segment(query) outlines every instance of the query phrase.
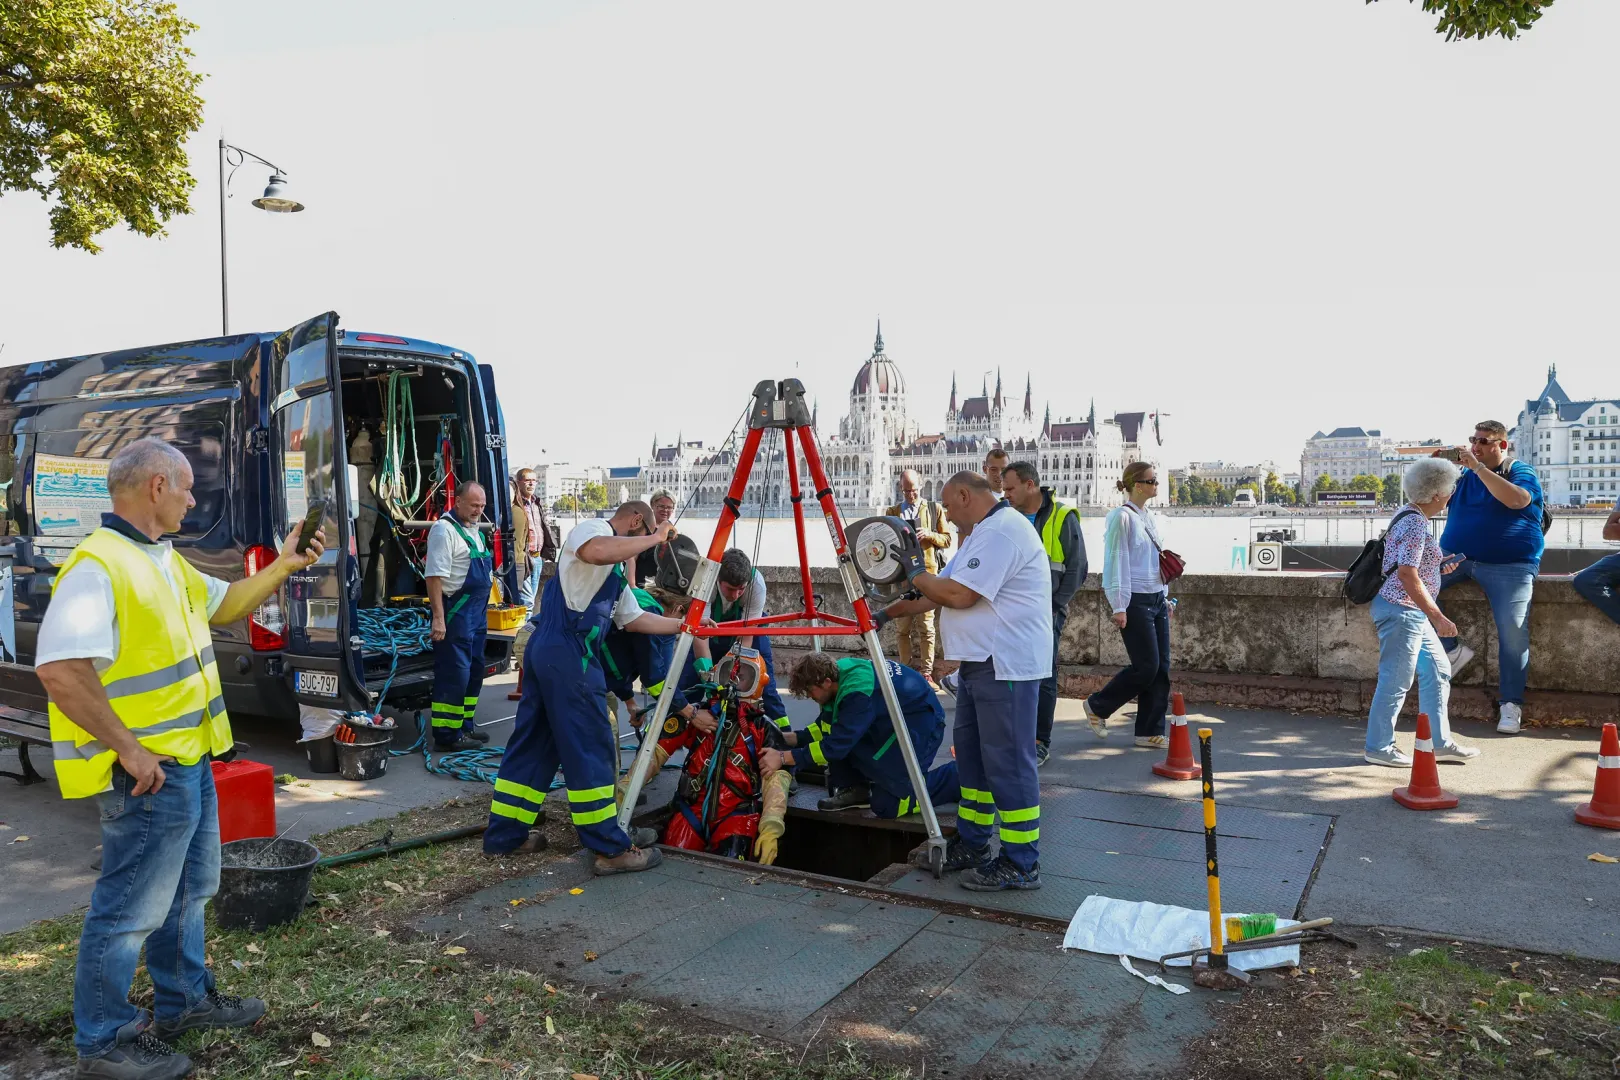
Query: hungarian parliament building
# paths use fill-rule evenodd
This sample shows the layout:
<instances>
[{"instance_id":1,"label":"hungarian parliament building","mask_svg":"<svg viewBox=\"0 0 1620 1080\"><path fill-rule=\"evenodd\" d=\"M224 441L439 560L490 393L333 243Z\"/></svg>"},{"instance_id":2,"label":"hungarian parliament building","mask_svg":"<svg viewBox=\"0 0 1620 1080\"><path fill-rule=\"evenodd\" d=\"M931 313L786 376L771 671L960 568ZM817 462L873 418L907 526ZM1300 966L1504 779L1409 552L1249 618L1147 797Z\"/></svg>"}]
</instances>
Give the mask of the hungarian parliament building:
<instances>
[{"instance_id":1,"label":"hungarian parliament building","mask_svg":"<svg viewBox=\"0 0 1620 1080\"><path fill-rule=\"evenodd\" d=\"M1037 418L1028 374L1019 405L1005 395L999 371L993 392L985 380L979 395L959 399L955 377L942 431L925 434L910 412L902 370L885 354L880 323L872 354L856 372L849 394L849 409L833 435L819 428L819 406L813 423L828 480L845 516L896 504L901 472L913 469L920 475L923 498L937 498L947 480L958 471L981 471L988 451L1000 447L1012 461L1035 462L1043 485L1072 505L1113 506L1123 498L1116 486L1125 466L1141 458L1156 462L1160 442L1159 415L1146 412L1119 413L1098 422L1094 405L1084 421L1052 421L1049 403ZM680 438L672 445L652 445L652 459L641 466L640 491L670 490L679 505L718 511L732 478L742 432L720 448ZM780 433L768 431L751 473L743 512L779 514L792 512ZM800 484L809 498L812 486L799 454Z\"/></svg>"}]
</instances>

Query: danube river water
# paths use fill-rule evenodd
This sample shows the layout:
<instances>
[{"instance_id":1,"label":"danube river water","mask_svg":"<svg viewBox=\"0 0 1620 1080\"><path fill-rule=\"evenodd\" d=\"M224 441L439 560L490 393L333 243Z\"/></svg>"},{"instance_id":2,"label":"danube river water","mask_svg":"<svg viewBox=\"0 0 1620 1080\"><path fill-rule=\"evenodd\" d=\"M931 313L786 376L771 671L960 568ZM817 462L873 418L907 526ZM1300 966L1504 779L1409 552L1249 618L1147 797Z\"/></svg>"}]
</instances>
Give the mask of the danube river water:
<instances>
[{"instance_id":1,"label":"danube river water","mask_svg":"<svg viewBox=\"0 0 1620 1080\"><path fill-rule=\"evenodd\" d=\"M1186 560L1188 572L1204 574L1247 572L1247 548L1255 533L1292 528L1296 542L1345 544L1359 547L1386 527L1389 518L1351 515L1277 516L1208 515L1159 514L1158 519L1162 541ZM758 562L764 565L790 565L798 562L792 519L768 518L761 520L749 518L737 524L730 544L753 554L758 544ZM1557 516L1547 538L1550 547L1614 547L1600 540L1604 516ZM807 553L812 566L833 566L833 546L820 513L806 516ZM1100 516L1082 517L1082 531L1094 571L1102 551L1104 518ZM706 550L717 520L687 515L678 522L679 529ZM558 523L566 530L571 520L563 515Z\"/></svg>"}]
</instances>

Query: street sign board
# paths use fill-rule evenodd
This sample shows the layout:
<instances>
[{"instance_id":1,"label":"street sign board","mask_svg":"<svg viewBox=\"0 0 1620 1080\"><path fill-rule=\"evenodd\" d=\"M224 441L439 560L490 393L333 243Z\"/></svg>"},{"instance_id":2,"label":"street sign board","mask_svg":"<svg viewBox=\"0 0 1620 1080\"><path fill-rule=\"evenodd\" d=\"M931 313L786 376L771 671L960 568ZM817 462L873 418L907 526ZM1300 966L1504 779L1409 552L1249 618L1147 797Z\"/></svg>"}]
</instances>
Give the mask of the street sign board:
<instances>
[{"instance_id":1,"label":"street sign board","mask_svg":"<svg viewBox=\"0 0 1620 1080\"><path fill-rule=\"evenodd\" d=\"M1343 508L1377 508L1380 493L1372 491L1322 491L1315 494L1316 505Z\"/></svg>"}]
</instances>

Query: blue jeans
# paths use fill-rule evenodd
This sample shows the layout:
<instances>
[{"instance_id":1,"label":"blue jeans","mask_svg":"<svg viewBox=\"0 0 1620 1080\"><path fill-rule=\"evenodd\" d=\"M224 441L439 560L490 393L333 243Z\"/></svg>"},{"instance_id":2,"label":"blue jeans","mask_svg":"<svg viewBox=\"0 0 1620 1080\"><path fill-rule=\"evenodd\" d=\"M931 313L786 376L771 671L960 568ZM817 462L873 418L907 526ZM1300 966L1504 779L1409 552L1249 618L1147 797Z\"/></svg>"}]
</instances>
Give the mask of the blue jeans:
<instances>
[{"instance_id":1,"label":"blue jeans","mask_svg":"<svg viewBox=\"0 0 1620 1080\"><path fill-rule=\"evenodd\" d=\"M543 570L543 560L538 554L532 557L532 570L527 574L522 574L521 565L518 570L519 584L519 591L518 600L523 607L532 609L534 599L537 593Z\"/></svg>"},{"instance_id":2,"label":"blue jeans","mask_svg":"<svg viewBox=\"0 0 1620 1080\"><path fill-rule=\"evenodd\" d=\"M1535 578L1539 569L1539 562L1486 563L1467 558L1456 569L1442 577L1441 593L1452 585L1470 579L1476 581L1484 592L1495 620L1499 644L1499 700L1504 703L1523 704L1529 660L1530 632L1528 622ZM1457 638L1441 639L1447 651L1455 647Z\"/></svg>"},{"instance_id":3,"label":"blue jeans","mask_svg":"<svg viewBox=\"0 0 1620 1080\"><path fill-rule=\"evenodd\" d=\"M1574 576L1572 584L1576 592L1592 604L1613 621L1620 625L1620 553L1605 557Z\"/></svg>"},{"instance_id":4,"label":"blue jeans","mask_svg":"<svg viewBox=\"0 0 1620 1080\"><path fill-rule=\"evenodd\" d=\"M1437 747L1453 742L1447 714L1451 674L1450 662L1440 639L1426 615L1419 609L1391 602L1378 595L1370 604L1370 614L1380 639L1378 677L1369 715L1365 747L1369 753L1393 747L1396 722L1416 673L1419 685L1420 711L1429 715L1431 738Z\"/></svg>"},{"instance_id":5,"label":"blue jeans","mask_svg":"<svg viewBox=\"0 0 1620 1080\"><path fill-rule=\"evenodd\" d=\"M204 906L217 890L220 872L220 838L213 774L207 757L192 767L164 762L166 781L158 792L129 796L134 780L115 763L112 789L99 795L103 864L83 926L78 953L73 1002L76 1048L82 1057L101 1056L119 1042L131 1041L148 1017L127 998L144 943L147 967L155 989L154 1012L167 1021L200 1004L214 984L205 963Z\"/></svg>"}]
</instances>

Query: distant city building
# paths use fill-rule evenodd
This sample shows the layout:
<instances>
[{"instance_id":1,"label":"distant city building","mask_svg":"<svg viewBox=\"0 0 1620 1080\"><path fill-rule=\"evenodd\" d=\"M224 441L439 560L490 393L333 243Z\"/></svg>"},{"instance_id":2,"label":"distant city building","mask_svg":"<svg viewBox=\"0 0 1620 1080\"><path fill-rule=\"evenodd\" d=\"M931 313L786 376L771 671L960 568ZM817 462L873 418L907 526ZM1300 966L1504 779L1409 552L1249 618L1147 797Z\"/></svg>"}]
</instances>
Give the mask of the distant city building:
<instances>
[{"instance_id":1,"label":"distant city building","mask_svg":"<svg viewBox=\"0 0 1620 1080\"><path fill-rule=\"evenodd\" d=\"M1535 467L1548 505L1582 506L1596 503L1611 507L1620 493L1620 398L1572 401L1558 383L1555 364L1548 369L1547 382L1537 399L1527 400L1510 434L1514 455Z\"/></svg>"},{"instance_id":2,"label":"distant city building","mask_svg":"<svg viewBox=\"0 0 1620 1080\"><path fill-rule=\"evenodd\" d=\"M1181 483L1194 476L1205 481L1213 482L1223 487L1235 487L1241 484L1253 483L1258 490L1258 502L1265 503L1265 478L1278 471L1276 464L1269 460L1247 465L1217 461L1189 462L1185 468L1173 469L1169 473L1173 482Z\"/></svg>"},{"instance_id":3,"label":"distant city building","mask_svg":"<svg viewBox=\"0 0 1620 1080\"><path fill-rule=\"evenodd\" d=\"M1013 459L1034 462L1044 483L1072 504L1116 505L1122 497L1115 486L1127 464L1140 459L1156 461L1159 418L1148 412L1121 413L1098 421L1093 405L1085 420L1052 419L1049 404L1037 420L1029 375L1020 406L1006 398L999 372L993 393L985 380L978 395L959 400L955 378L941 431L925 434L909 412L904 378L896 362L886 356L880 325L872 354L857 371L849 395L849 408L834 434L818 442L830 487L847 513L891 505L898 497L898 475L911 468L921 476L923 498L937 498L951 474L981 470L986 453L999 446ZM721 504L735 465L733 450L712 448L680 438L668 447L654 442L651 462L642 468L647 490L668 487L681 503L713 510ZM747 503L758 505L762 495L767 510L788 511L789 493L780 445L768 455L769 439L751 473ZM817 408L813 424L820 433ZM801 482L807 486L801 460Z\"/></svg>"},{"instance_id":4,"label":"distant city building","mask_svg":"<svg viewBox=\"0 0 1620 1080\"><path fill-rule=\"evenodd\" d=\"M607 469L606 485L609 505L614 505L633 500L639 500L643 498L646 491L642 465L613 467Z\"/></svg>"},{"instance_id":5,"label":"distant city building","mask_svg":"<svg viewBox=\"0 0 1620 1080\"><path fill-rule=\"evenodd\" d=\"M542 464L534 467L537 478L536 496L545 506L552 506L565 495L579 496L587 483L605 484L608 469L597 466L576 466L566 462Z\"/></svg>"},{"instance_id":6,"label":"distant city building","mask_svg":"<svg viewBox=\"0 0 1620 1080\"><path fill-rule=\"evenodd\" d=\"M1402 477L1407 467L1414 461L1431 456L1444 445L1438 438L1416 443L1409 442L1399 443L1393 441L1382 450L1379 471L1374 474L1385 480L1391 476Z\"/></svg>"},{"instance_id":7,"label":"distant city building","mask_svg":"<svg viewBox=\"0 0 1620 1080\"><path fill-rule=\"evenodd\" d=\"M1300 464L1301 479L1307 490L1323 474L1342 485L1360 474L1381 475L1383 450L1393 442L1384 438L1380 430L1357 427L1339 427L1326 434L1319 430L1306 442Z\"/></svg>"}]
</instances>

